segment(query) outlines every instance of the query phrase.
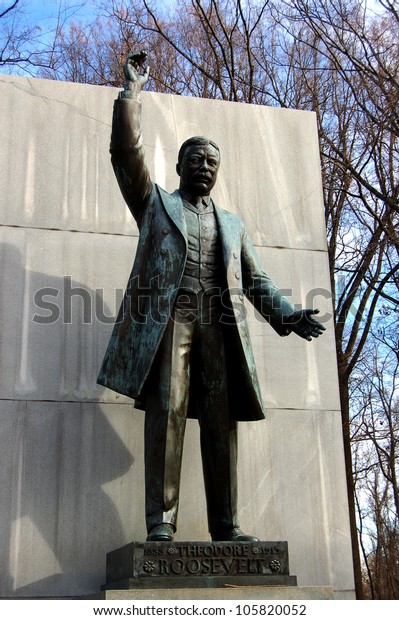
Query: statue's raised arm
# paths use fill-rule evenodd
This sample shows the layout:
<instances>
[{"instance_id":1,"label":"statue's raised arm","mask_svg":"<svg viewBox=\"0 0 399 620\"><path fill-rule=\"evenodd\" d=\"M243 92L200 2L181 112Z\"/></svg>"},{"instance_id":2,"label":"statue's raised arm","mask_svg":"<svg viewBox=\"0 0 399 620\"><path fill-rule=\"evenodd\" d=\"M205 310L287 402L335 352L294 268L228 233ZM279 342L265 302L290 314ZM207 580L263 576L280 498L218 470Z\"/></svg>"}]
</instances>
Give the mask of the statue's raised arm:
<instances>
[{"instance_id":1,"label":"statue's raised arm","mask_svg":"<svg viewBox=\"0 0 399 620\"><path fill-rule=\"evenodd\" d=\"M149 76L149 66L144 66L147 56L145 50L128 56L123 67L125 79L124 89L115 102L112 126L111 144L110 148L112 165L123 196L128 206L140 226L142 214L152 189L151 179L146 165L141 128L141 90L148 80Z\"/></svg>"}]
</instances>

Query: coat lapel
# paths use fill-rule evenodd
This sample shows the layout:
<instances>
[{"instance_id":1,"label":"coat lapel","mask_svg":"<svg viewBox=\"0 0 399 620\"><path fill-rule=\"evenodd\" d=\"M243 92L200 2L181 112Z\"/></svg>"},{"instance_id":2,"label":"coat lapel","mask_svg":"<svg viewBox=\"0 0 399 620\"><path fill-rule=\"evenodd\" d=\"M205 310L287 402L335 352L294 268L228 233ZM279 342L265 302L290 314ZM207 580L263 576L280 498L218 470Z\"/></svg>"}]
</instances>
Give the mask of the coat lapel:
<instances>
[{"instance_id":1,"label":"coat lapel","mask_svg":"<svg viewBox=\"0 0 399 620\"><path fill-rule=\"evenodd\" d=\"M187 234L186 223L184 215L183 201L178 190L174 190L173 194L169 194L160 188L159 187L159 192L165 209L171 219L180 231L184 238L187 244Z\"/></svg>"},{"instance_id":2,"label":"coat lapel","mask_svg":"<svg viewBox=\"0 0 399 620\"><path fill-rule=\"evenodd\" d=\"M223 251L223 255L225 266L228 267L230 261L237 241L236 220L229 212L219 208L215 204L215 213L218 224L221 244Z\"/></svg>"}]
</instances>

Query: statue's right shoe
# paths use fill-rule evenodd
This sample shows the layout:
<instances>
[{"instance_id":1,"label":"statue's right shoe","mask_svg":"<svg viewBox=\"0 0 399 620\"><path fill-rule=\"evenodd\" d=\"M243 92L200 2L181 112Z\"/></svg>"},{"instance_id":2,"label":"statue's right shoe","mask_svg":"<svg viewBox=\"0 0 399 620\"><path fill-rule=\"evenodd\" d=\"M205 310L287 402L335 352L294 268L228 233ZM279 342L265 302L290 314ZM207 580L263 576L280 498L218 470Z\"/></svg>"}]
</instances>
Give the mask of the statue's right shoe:
<instances>
[{"instance_id":1,"label":"statue's right shoe","mask_svg":"<svg viewBox=\"0 0 399 620\"><path fill-rule=\"evenodd\" d=\"M227 542L225 541L232 542L256 542L260 540L257 537L243 533L240 528L236 527L217 533L212 533L212 541Z\"/></svg>"},{"instance_id":2,"label":"statue's right shoe","mask_svg":"<svg viewBox=\"0 0 399 620\"><path fill-rule=\"evenodd\" d=\"M175 529L171 524L167 523L162 523L152 527L149 532L146 541L173 541Z\"/></svg>"}]
</instances>

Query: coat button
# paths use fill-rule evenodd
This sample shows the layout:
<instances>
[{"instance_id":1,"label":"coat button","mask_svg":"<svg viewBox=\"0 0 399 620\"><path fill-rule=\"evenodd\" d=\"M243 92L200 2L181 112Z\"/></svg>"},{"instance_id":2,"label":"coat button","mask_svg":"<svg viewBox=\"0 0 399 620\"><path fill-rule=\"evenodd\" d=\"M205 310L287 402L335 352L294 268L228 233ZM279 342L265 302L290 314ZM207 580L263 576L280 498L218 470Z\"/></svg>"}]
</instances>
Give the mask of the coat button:
<instances>
[{"instance_id":1,"label":"coat button","mask_svg":"<svg viewBox=\"0 0 399 620\"><path fill-rule=\"evenodd\" d=\"M235 273L235 277L238 281L240 279L240 275L237 271L237 273Z\"/></svg>"},{"instance_id":2,"label":"coat button","mask_svg":"<svg viewBox=\"0 0 399 620\"><path fill-rule=\"evenodd\" d=\"M233 257L237 259L238 257L238 253L237 252L233 252Z\"/></svg>"},{"instance_id":3,"label":"coat button","mask_svg":"<svg viewBox=\"0 0 399 620\"><path fill-rule=\"evenodd\" d=\"M162 233L166 235L166 233L167 235L170 231L171 230L165 227L162 231Z\"/></svg>"}]
</instances>

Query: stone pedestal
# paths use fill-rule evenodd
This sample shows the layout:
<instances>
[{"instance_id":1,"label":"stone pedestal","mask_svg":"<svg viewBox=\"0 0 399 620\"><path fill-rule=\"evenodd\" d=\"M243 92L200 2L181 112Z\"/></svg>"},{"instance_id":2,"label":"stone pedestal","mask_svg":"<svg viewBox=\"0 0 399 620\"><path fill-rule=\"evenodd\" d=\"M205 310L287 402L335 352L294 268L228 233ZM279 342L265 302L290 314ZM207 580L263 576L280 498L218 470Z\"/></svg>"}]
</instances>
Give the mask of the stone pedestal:
<instances>
[{"instance_id":1,"label":"stone pedestal","mask_svg":"<svg viewBox=\"0 0 399 620\"><path fill-rule=\"evenodd\" d=\"M105 590L161 589L198 588L221 588L243 586L297 586L296 577L289 574L288 546L286 541L230 542L187 541L189 542L132 542L107 554L106 584L101 588Z\"/></svg>"},{"instance_id":2,"label":"stone pedestal","mask_svg":"<svg viewBox=\"0 0 399 620\"><path fill-rule=\"evenodd\" d=\"M334 600L333 586L304 587L288 586L244 586L242 587L207 588L182 588L160 589L151 588L147 589L127 589L107 590L80 598L94 600L122 600L140 601L163 600L181 601L188 600L215 600L238 601L247 600L271 601L325 600Z\"/></svg>"}]
</instances>

